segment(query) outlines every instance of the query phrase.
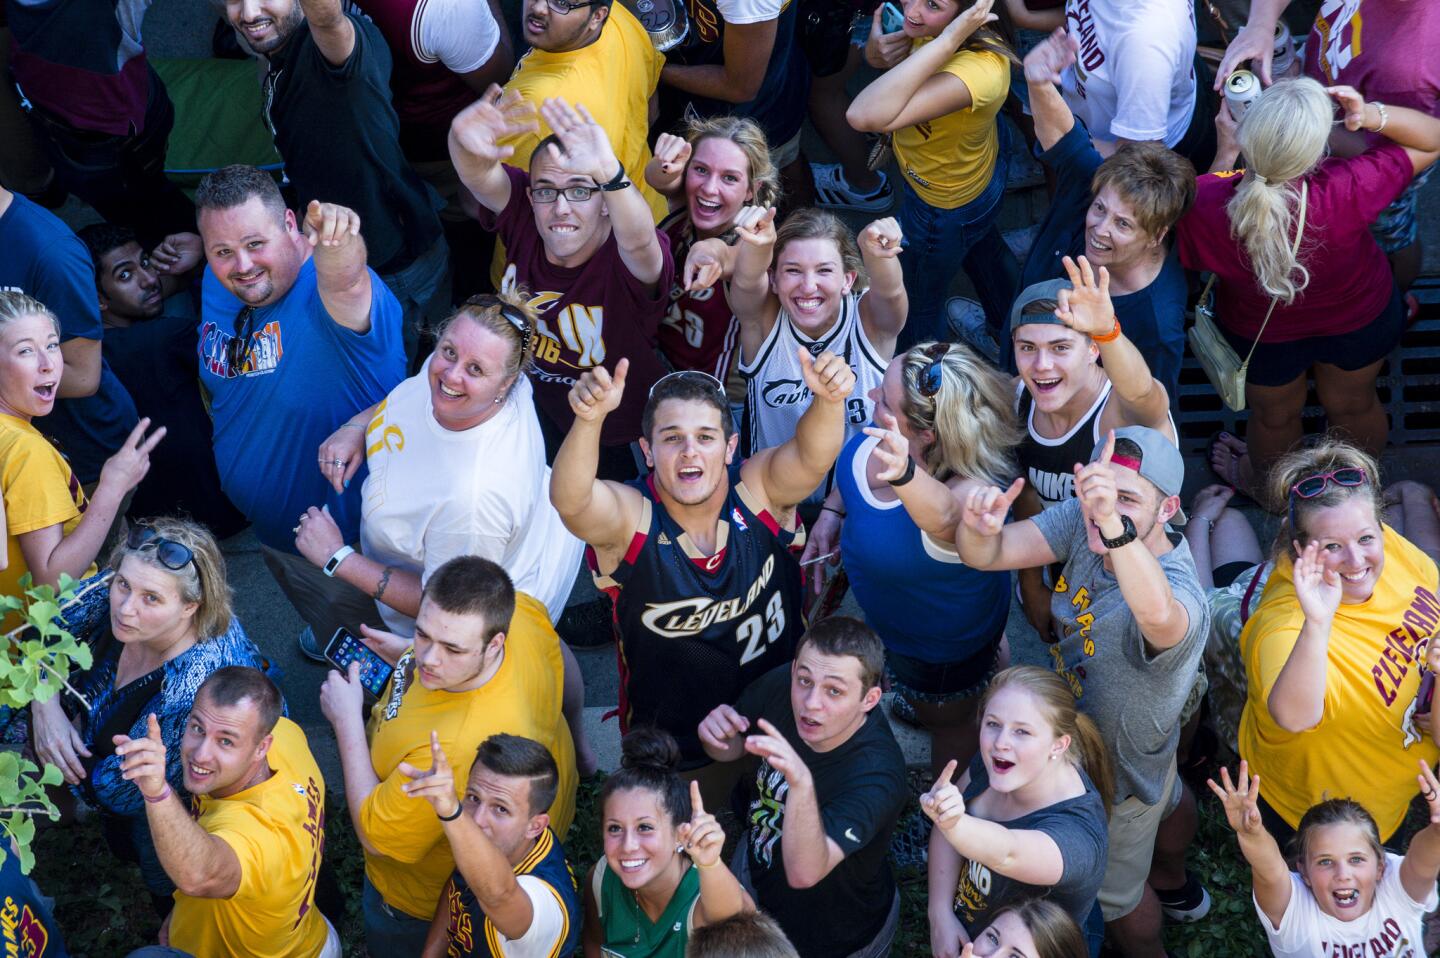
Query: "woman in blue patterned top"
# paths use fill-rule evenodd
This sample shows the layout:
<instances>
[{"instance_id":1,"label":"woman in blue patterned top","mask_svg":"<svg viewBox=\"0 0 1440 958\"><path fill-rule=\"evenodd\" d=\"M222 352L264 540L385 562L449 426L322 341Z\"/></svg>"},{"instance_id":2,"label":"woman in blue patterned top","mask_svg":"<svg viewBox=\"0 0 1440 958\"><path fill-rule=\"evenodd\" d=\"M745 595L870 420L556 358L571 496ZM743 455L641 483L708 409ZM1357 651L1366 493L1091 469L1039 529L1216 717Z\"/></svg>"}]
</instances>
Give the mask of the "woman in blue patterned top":
<instances>
[{"instance_id":1,"label":"woman in blue patterned top","mask_svg":"<svg viewBox=\"0 0 1440 958\"><path fill-rule=\"evenodd\" d=\"M180 519L156 519L133 525L125 541L112 552L108 626L92 640L93 667L70 679L89 707L68 695L32 705L33 744L40 761L56 765L76 795L100 811L103 833L116 857L136 862L160 912L168 912L173 886L155 855L139 790L122 778L112 739L115 734L144 737L149 713L157 714L169 755L167 777L172 788L184 796L179 747L196 690L213 671L231 664L267 668L263 657L231 614L231 595L219 546L205 527Z\"/></svg>"}]
</instances>

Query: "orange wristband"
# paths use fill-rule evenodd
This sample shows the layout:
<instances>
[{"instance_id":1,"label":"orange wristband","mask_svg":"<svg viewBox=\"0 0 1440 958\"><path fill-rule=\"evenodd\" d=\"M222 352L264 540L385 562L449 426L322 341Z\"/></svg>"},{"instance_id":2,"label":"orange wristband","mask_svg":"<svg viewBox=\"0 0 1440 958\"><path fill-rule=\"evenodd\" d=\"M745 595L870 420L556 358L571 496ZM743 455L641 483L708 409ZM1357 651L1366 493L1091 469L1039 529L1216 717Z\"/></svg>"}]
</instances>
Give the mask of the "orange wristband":
<instances>
[{"instance_id":1,"label":"orange wristband","mask_svg":"<svg viewBox=\"0 0 1440 958\"><path fill-rule=\"evenodd\" d=\"M1119 338L1122 332L1120 322L1116 316L1112 329L1104 335L1092 335L1092 341L1099 343L1107 343L1112 342Z\"/></svg>"}]
</instances>

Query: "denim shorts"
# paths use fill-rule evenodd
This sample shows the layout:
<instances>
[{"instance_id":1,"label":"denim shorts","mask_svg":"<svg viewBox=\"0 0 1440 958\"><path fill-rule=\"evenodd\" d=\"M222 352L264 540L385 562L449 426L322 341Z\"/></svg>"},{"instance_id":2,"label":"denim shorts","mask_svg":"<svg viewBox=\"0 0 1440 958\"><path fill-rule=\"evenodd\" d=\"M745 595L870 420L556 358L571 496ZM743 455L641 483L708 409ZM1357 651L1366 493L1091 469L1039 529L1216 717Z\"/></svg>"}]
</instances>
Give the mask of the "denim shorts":
<instances>
[{"instance_id":1,"label":"denim shorts","mask_svg":"<svg viewBox=\"0 0 1440 958\"><path fill-rule=\"evenodd\" d=\"M1371 226L1371 233L1387 256L1415 244L1418 235L1417 214L1417 200L1419 192L1428 180L1434 168L1431 167L1413 180L1397 199L1384 209Z\"/></svg>"},{"instance_id":2,"label":"denim shorts","mask_svg":"<svg viewBox=\"0 0 1440 958\"><path fill-rule=\"evenodd\" d=\"M982 693L995 674L1000 643L1005 633L1001 630L967 658L948 663L930 663L889 650L886 654L886 676L893 691L913 702L945 704L973 697Z\"/></svg>"}]
</instances>

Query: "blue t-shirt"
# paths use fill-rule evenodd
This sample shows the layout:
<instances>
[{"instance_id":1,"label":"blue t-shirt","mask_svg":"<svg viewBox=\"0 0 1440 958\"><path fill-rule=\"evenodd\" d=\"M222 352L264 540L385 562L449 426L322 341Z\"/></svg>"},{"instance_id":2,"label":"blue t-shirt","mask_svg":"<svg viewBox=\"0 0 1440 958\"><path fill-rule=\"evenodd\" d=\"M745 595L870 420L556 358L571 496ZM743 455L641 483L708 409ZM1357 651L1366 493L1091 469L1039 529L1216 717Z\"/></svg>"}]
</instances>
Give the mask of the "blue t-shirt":
<instances>
[{"instance_id":1,"label":"blue t-shirt","mask_svg":"<svg viewBox=\"0 0 1440 958\"><path fill-rule=\"evenodd\" d=\"M102 331L94 269L89 253L77 236L54 214L16 193L0 222L0 290L19 290L42 302L60 318L62 342L77 338L101 341ZM35 426L58 443L80 482L87 485L97 481L105 460L121 447L139 419L132 399L102 356L100 381L96 392L88 397L57 400L51 413L35 421Z\"/></svg>"},{"instance_id":2,"label":"blue t-shirt","mask_svg":"<svg viewBox=\"0 0 1440 958\"><path fill-rule=\"evenodd\" d=\"M1085 218L1093 198L1091 190L1092 179L1103 158L1094 148L1085 127L1078 123L1039 158L1055 173L1056 190L1022 272L1021 289L1038 282L1065 276L1062 260L1064 256L1079 257L1084 251ZM1125 334L1148 362L1153 376L1165 386L1173 402L1177 394L1180 365L1186 343L1183 325L1187 286L1183 270L1172 248L1155 280L1145 289L1112 298L1115 312Z\"/></svg>"},{"instance_id":3,"label":"blue t-shirt","mask_svg":"<svg viewBox=\"0 0 1440 958\"><path fill-rule=\"evenodd\" d=\"M34 882L21 871L19 858L6 842L4 863L0 863L0 911L6 916L0 922L0 954L65 958L69 955L61 932L53 916L49 900L42 896Z\"/></svg>"},{"instance_id":4,"label":"blue t-shirt","mask_svg":"<svg viewBox=\"0 0 1440 958\"><path fill-rule=\"evenodd\" d=\"M318 291L313 257L302 266L292 287L279 301L259 309L252 320L252 349L246 365L238 370L229 368L227 353L242 302L225 289L207 266L203 281L199 347L200 379L212 398L215 459L224 492L250 520L261 543L294 555L294 525L307 507L327 505L346 542L358 541L363 465L344 494L338 496L318 468L317 453L322 442L349 417L383 399L405 377L400 304L372 269L371 330L361 335L338 324L328 315Z\"/></svg>"}]
</instances>

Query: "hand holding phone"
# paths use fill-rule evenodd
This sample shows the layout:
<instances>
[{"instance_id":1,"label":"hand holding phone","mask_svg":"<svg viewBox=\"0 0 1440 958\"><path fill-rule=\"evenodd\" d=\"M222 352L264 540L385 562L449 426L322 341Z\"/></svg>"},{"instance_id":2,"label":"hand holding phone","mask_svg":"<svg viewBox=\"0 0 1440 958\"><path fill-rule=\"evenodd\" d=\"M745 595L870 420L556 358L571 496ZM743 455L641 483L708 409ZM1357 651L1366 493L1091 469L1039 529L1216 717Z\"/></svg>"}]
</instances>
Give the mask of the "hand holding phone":
<instances>
[{"instance_id":1,"label":"hand holding phone","mask_svg":"<svg viewBox=\"0 0 1440 958\"><path fill-rule=\"evenodd\" d=\"M888 0L881 7L881 26L884 34L892 34L902 30L904 23L904 14L901 8L892 1Z\"/></svg>"},{"instance_id":2,"label":"hand holding phone","mask_svg":"<svg viewBox=\"0 0 1440 958\"><path fill-rule=\"evenodd\" d=\"M333 635L324 649L324 657L343 673L347 673L350 663L358 661L360 665L360 682L367 692L378 698L384 689L393 671L391 666L353 634L341 626Z\"/></svg>"}]
</instances>

